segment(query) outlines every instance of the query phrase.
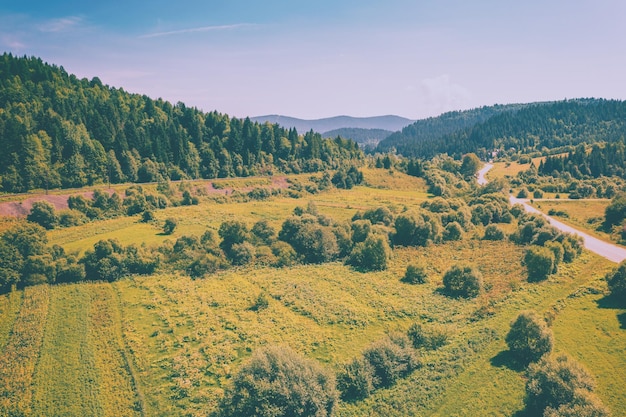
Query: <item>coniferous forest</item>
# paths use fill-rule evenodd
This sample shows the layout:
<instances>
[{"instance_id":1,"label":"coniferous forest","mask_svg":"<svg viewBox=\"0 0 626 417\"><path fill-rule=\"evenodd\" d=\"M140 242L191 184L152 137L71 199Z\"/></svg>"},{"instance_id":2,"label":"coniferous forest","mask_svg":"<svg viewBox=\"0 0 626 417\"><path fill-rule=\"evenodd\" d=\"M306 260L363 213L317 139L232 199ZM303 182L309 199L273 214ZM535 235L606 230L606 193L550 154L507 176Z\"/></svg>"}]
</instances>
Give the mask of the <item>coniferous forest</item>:
<instances>
[{"instance_id":1,"label":"coniferous forest","mask_svg":"<svg viewBox=\"0 0 626 417\"><path fill-rule=\"evenodd\" d=\"M22 192L37 188L80 187L97 183L150 182L163 179L210 178L267 174L276 171L288 173L309 172L338 167L346 160L360 159L362 154L355 142L339 139L328 140L311 131L300 136L295 129L287 130L275 124L259 124L215 112L205 113L196 108L187 107L182 103L175 104L103 85L97 77L87 80L69 74L61 67L46 64L39 58L16 57L10 54L0 56L0 150L0 192Z\"/></svg>"},{"instance_id":2,"label":"coniferous forest","mask_svg":"<svg viewBox=\"0 0 626 417\"><path fill-rule=\"evenodd\" d=\"M486 157L491 150L498 149L507 150L512 148L524 152L539 151L583 143L614 142L626 137L626 102L613 100L595 99L577 99L555 102L485 107L478 109L461 112L450 112L435 118L420 120L387 138L379 144L377 149L382 152L395 148L401 155L428 158L443 153L459 157L464 154L473 152L482 157Z\"/></svg>"}]
</instances>

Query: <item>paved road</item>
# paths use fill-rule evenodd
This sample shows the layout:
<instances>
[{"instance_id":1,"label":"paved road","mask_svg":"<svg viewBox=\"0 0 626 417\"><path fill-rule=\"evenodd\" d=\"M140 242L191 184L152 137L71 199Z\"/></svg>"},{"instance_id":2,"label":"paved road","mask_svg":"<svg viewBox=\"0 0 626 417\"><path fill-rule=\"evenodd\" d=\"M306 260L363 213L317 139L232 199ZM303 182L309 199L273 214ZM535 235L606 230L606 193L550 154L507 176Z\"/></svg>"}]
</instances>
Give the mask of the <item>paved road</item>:
<instances>
[{"instance_id":1,"label":"paved road","mask_svg":"<svg viewBox=\"0 0 626 417\"><path fill-rule=\"evenodd\" d=\"M550 216L546 215L530 205L527 199L520 199L510 196L509 200L511 204L521 204L527 212L541 215L547 219L552 226L564 232L576 234L584 239L584 247L589 250L613 262L619 263L626 260L626 249L622 247L609 243L603 241L563 223ZM478 183L484 186L487 182L484 176L494 165L487 164L478 172Z\"/></svg>"},{"instance_id":2,"label":"paved road","mask_svg":"<svg viewBox=\"0 0 626 417\"><path fill-rule=\"evenodd\" d=\"M487 163L478 171L477 176L477 180L478 184L482 186L487 184L488 182L489 181L485 178L485 174L494 166L491 164Z\"/></svg>"}]
</instances>

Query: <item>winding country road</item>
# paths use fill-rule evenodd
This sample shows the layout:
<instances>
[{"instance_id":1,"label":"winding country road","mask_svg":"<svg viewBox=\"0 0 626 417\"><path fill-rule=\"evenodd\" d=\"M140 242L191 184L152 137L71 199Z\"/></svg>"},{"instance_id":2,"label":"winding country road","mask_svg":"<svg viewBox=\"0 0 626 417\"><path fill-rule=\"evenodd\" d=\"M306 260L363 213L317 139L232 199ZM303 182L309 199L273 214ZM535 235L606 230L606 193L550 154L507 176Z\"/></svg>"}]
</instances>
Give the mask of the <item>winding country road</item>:
<instances>
[{"instance_id":1,"label":"winding country road","mask_svg":"<svg viewBox=\"0 0 626 417\"><path fill-rule=\"evenodd\" d=\"M620 263L626 259L626 248L621 247L610 243L605 242L590 235L563 223L545 214L528 204L529 199L518 199L511 195L509 198L510 204L521 204L524 208L526 212L533 213L541 215L548 220L551 225L563 232L576 234L584 239L584 247L589 250L613 262ZM486 164L478 173L477 181L480 185L484 185L488 182L484 175L494 166L491 164ZM539 198L534 201L541 201Z\"/></svg>"}]
</instances>

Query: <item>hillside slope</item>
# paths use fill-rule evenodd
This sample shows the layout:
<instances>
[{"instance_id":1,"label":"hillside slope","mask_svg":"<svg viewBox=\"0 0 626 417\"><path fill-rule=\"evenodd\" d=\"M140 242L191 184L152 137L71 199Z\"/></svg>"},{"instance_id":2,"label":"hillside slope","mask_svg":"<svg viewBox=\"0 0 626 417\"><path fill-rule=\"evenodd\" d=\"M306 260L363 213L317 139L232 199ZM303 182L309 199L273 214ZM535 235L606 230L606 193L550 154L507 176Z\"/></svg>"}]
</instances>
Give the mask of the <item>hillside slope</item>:
<instances>
[{"instance_id":1,"label":"hillside slope","mask_svg":"<svg viewBox=\"0 0 626 417\"><path fill-rule=\"evenodd\" d=\"M60 67L49 65L36 58L17 58L8 53L0 56L0 186L0 192L22 192L37 188L80 187L97 183L144 182L186 178L208 178L255 175L277 171L292 172L310 172L336 167L348 160L357 159L362 155L355 143L341 140L325 141L318 133L299 135L296 129L286 129L274 124L258 124L247 119L243 120L216 112L206 113L178 102L174 105L161 99L154 100L144 95L133 94L102 84L98 78L80 80Z\"/></svg>"},{"instance_id":2,"label":"hillside slope","mask_svg":"<svg viewBox=\"0 0 626 417\"><path fill-rule=\"evenodd\" d=\"M531 151L578 144L583 142L614 141L624 136L626 132L626 102L613 100L593 99L576 99L556 102L486 107L466 112L458 112L448 113L437 118L422 120L408 126L401 132L392 135L380 143L377 150L384 152L394 147L402 155L427 158L442 152L457 156L469 152L475 152L485 158L489 150L514 148L518 150Z\"/></svg>"}]
</instances>

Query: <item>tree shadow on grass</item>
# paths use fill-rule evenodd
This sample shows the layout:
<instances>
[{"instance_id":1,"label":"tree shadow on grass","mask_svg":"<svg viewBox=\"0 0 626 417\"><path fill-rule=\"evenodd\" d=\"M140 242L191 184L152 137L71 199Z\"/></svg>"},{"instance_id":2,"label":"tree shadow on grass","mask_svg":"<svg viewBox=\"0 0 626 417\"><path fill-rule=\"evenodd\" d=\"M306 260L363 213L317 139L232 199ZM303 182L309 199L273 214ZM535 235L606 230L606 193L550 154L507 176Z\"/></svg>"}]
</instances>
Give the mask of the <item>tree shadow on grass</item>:
<instances>
[{"instance_id":1,"label":"tree shadow on grass","mask_svg":"<svg viewBox=\"0 0 626 417\"><path fill-rule=\"evenodd\" d=\"M506 351L502 351L492 358L491 359L491 364L496 367L505 367L509 369L517 372L521 372L525 370L528 364L527 362L523 362L517 359L513 353L509 350L504 350Z\"/></svg>"},{"instance_id":2,"label":"tree shadow on grass","mask_svg":"<svg viewBox=\"0 0 626 417\"><path fill-rule=\"evenodd\" d=\"M611 296L613 295L608 295L598 300L597 304L599 308L607 309L620 310L624 310L624 305L623 301L618 298L620 297ZM626 312L621 312L623 313L617 314L617 318L620 324L620 329L626 329Z\"/></svg>"},{"instance_id":3,"label":"tree shadow on grass","mask_svg":"<svg viewBox=\"0 0 626 417\"><path fill-rule=\"evenodd\" d=\"M618 299L620 298L610 295L608 295L596 301L599 308L606 309L613 309L620 310L624 308L624 307L623 303Z\"/></svg>"}]
</instances>

